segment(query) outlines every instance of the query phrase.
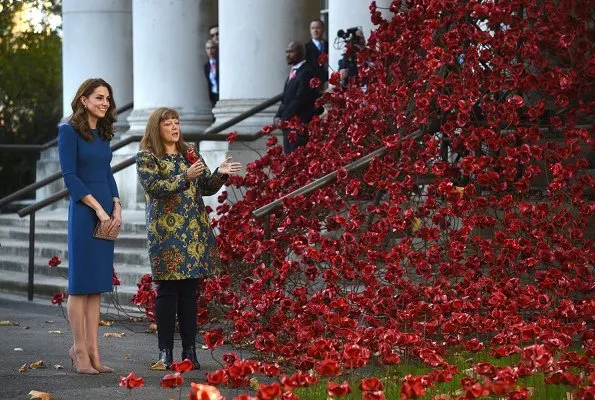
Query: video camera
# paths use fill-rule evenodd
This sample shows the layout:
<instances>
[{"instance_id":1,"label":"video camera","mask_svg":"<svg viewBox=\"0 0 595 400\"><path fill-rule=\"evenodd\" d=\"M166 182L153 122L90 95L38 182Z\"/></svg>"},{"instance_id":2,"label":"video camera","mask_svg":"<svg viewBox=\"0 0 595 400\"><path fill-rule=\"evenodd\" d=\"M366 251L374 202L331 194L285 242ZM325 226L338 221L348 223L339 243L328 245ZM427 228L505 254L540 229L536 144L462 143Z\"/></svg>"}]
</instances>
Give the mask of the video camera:
<instances>
[{"instance_id":1,"label":"video camera","mask_svg":"<svg viewBox=\"0 0 595 400\"><path fill-rule=\"evenodd\" d=\"M357 27L352 27L345 30L341 29L337 31L337 36L347 42L354 39L358 30L361 28Z\"/></svg>"},{"instance_id":2,"label":"video camera","mask_svg":"<svg viewBox=\"0 0 595 400\"><path fill-rule=\"evenodd\" d=\"M335 48L340 49L345 46L345 50L339 62L339 70L347 70L347 75L342 75L341 82L342 86L346 86L350 78L357 78L358 73L357 58L357 54L365 45L365 39L363 35L363 31L361 27L357 26L356 27L352 27L345 30L341 29L337 32L337 36L335 39Z\"/></svg>"}]
</instances>

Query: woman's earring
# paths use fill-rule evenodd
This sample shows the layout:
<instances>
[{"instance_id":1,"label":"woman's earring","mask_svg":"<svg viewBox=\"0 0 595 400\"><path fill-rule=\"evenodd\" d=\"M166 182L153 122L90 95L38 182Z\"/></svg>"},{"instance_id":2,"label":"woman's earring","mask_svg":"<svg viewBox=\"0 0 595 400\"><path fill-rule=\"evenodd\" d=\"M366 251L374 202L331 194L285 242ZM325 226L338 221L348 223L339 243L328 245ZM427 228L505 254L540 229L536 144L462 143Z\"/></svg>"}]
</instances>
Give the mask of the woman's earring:
<instances>
[{"instance_id":1,"label":"woman's earring","mask_svg":"<svg viewBox=\"0 0 595 400\"><path fill-rule=\"evenodd\" d=\"M83 103L85 109L89 108L87 106L87 104Z\"/></svg>"}]
</instances>

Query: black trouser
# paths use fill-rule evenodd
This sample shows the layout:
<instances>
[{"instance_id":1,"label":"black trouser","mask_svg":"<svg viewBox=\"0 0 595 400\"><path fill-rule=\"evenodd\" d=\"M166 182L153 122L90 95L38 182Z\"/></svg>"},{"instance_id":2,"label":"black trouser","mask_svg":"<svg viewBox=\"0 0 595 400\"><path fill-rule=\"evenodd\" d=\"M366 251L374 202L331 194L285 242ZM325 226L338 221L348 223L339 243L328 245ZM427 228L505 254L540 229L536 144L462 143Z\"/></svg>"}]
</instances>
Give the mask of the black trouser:
<instances>
[{"instance_id":1,"label":"black trouser","mask_svg":"<svg viewBox=\"0 0 595 400\"><path fill-rule=\"evenodd\" d=\"M295 142L289 141L289 136L291 131L288 129L283 129L283 145L284 153L288 154L294 152L299 147L304 146L308 143L308 138L307 134L303 134L303 132L296 132L296 138Z\"/></svg>"},{"instance_id":2,"label":"black trouser","mask_svg":"<svg viewBox=\"0 0 595 400\"><path fill-rule=\"evenodd\" d=\"M159 281L157 285L156 308L156 317L158 333L158 339L159 349L172 349L174 342L176 311L178 319L181 339L183 348L195 345L195 338L197 330L197 304L198 298L197 293L198 279L186 279L182 280Z\"/></svg>"}]
</instances>

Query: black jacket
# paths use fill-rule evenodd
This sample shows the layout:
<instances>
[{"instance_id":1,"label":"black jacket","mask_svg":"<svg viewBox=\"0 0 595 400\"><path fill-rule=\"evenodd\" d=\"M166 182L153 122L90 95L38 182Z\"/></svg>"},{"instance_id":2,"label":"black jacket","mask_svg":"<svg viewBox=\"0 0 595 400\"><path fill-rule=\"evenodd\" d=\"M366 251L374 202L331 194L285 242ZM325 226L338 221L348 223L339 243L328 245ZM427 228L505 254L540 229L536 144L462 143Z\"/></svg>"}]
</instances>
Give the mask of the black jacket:
<instances>
[{"instance_id":1,"label":"black jacket","mask_svg":"<svg viewBox=\"0 0 595 400\"><path fill-rule=\"evenodd\" d=\"M326 62L322 65L318 65L318 59L321 53L313 42L311 40L305 44L305 58L308 64L310 65L314 72L314 75L320 79L322 84L328 81L328 65ZM328 54L328 42L325 40L323 40L324 52Z\"/></svg>"},{"instance_id":2,"label":"black jacket","mask_svg":"<svg viewBox=\"0 0 595 400\"><path fill-rule=\"evenodd\" d=\"M290 120L294 116L298 116L302 123L308 123L312 118L315 113L314 104L317 97L317 91L310 87L310 81L314 76L314 72L306 61L296 72L296 76L291 79L288 78L285 83L282 102L275 116L284 121Z\"/></svg>"}]
</instances>

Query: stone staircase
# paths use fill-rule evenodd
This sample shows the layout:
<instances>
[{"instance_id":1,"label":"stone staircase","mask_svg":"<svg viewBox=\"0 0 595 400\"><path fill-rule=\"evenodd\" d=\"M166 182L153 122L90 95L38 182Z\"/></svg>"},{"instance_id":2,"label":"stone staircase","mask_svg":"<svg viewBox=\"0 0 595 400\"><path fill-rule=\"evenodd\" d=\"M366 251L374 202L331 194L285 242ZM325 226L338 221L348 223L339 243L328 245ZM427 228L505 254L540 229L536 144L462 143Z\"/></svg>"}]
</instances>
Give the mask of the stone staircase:
<instances>
[{"instance_id":1,"label":"stone staircase","mask_svg":"<svg viewBox=\"0 0 595 400\"><path fill-rule=\"evenodd\" d=\"M34 255L34 298L51 298L56 292L67 292L67 275L68 261L67 238L67 209L58 209L37 213ZM136 285L144 273L151 273L148 258L146 230L143 209L123 212L123 221L120 238L116 241L114 263L117 274L121 281L121 285L117 287L118 301L122 306L133 306L130 299L137 289ZM29 235L29 217L21 218L16 214L0 214L0 291L20 294L26 296L28 284ZM48 262L54 256L61 257L62 263L56 268L49 267ZM103 302L107 304L113 302L110 293L104 295Z\"/></svg>"}]
</instances>

